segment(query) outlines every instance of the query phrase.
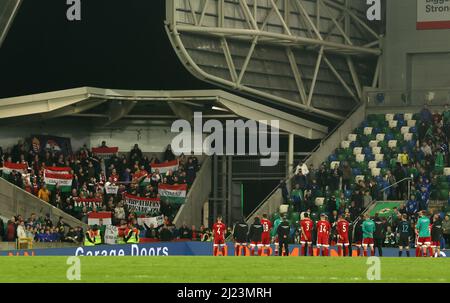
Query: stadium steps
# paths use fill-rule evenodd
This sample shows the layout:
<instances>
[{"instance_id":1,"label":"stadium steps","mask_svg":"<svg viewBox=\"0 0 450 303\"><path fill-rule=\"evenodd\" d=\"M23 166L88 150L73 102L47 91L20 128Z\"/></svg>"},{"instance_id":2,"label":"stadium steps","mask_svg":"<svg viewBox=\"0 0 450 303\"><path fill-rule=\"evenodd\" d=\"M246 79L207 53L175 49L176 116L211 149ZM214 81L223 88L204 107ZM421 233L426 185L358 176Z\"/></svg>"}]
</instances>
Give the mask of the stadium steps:
<instances>
[{"instance_id":1,"label":"stadium steps","mask_svg":"<svg viewBox=\"0 0 450 303\"><path fill-rule=\"evenodd\" d=\"M176 226L180 226L184 223L186 223L188 227L193 225L198 226L203 220L201 211L205 203L208 202L211 190L212 170L211 168L212 164L211 157L204 157L202 163L200 170L199 170L193 183L187 194L185 202L178 211L173 222Z\"/></svg>"},{"instance_id":2,"label":"stadium steps","mask_svg":"<svg viewBox=\"0 0 450 303\"><path fill-rule=\"evenodd\" d=\"M312 163L317 168L322 162L326 161L328 157L339 144L348 137L348 134L352 132L354 128L358 127L361 124L365 117L366 106L363 104L354 111L337 127L326 137L321 142L306 161L308 165ZM283 203L281 191L277 186L253 211L246 219L248 223L253 222L254 217L258 215L260 218L263 213L273 214L279 212L279 208ZM288 188L291 180L289 177L286 181Z\"/></svg>"},{"instance_id":3,"label":"stadium steps","mask_svg":"<svg viewBox=\"0 0 450 303\"><path fill-rule=\"evenodd\" d=\"M19 214L25 219L30 217L33 212L39 217L41 216L45 217L46 214L50 214L50 218L54 223L58 222L59 217L63 217L64 222L74 227L77 226L82 226L86 231L87 225L66 213L62 210L55 207L48 203L43 201L35 196L16 186L2 178L0 178L0 213L3 217L10 218Z\"/></svg>"},{"instance_id":4,"label":"stadium steps","mask_svg":"<svg viewBox=\"0 0 450 303\"><path fill-rule=\"evenodd\" d=\"M414 153L414 149L417 145L417 139L418 133L416 125L420 122L420 115L416 113L384 113L370 114L364 119L364 109L360 108L346 120L355 120L361 122L353 130L348 123L342 125L320 145L310 158L306 160L307 165L312 163L316 169L322 162L329 168L344 161L350 164L356 182L360 179L367 180L373 178L377 181L379 191L384 188L382 177L390 169L394 168L398 160L398 154L404 150L409 154L409 159ZM442 167L436 167L433 171L437 178L437 183L431 186L430 200L447 200L450 186L450 168ZM281 194L276 195L278 190L274 190L249 217L249 222L257 214L261 213L260 209L271 209L281 204ZM317 198L321 197L326 199L333 195L338 196L342 191L328 192L323 193L318 191L312 195ZM345 198L350 198L354 187L352 183L351 189L344 191ZM409 168L407 174L417 176L419 172L414 168ZM334 144L334 151L329 147ZM328 150L328 156L323 157Z\"/></svg>"}]
</instances>

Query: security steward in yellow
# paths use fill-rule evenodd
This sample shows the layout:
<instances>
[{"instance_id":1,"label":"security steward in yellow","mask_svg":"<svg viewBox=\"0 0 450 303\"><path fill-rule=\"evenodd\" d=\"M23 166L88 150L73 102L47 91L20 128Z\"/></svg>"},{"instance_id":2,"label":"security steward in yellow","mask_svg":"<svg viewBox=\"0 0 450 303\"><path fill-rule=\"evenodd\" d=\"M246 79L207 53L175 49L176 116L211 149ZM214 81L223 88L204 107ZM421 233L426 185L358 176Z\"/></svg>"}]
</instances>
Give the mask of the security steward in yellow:
<instances>
[{"instance_id":1,"label":"security steward in yellow","mask_svg":"<svg viewBox=\"0 0 450 303\"><path fill-rule=\"evenodd\" d=\"M124 239L125 243L130 244L134 244L139 243L139 230L131 225L132 224L129 224L127 230L126 228Z\"/></svg>"},{"instance_id":2,"label":"security steward in yellow","mask_svg":"<svg viewBox=\"0 0 450 303\"><path fill-rule=\"evenodd\" d=\"M102 239L100 231L97 225L94 225L93 228L89 228L87 232L85 234L84 242L84 246L90 246L101 245L102 243Z\"/></svg>"}]
</instances>

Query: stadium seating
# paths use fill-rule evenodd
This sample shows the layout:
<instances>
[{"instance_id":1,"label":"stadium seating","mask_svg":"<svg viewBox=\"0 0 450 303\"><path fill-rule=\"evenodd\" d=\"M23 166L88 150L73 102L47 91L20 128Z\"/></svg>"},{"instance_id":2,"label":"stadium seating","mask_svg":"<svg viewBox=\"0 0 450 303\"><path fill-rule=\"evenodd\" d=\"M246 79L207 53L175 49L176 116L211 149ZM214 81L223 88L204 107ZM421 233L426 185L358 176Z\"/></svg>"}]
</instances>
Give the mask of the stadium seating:
<instances>
[{"instance_id":1,"label":"stadium seating","mask_svg":"<svg viewBox=\"0 0 450 303\"><path fill-rule=\"evenodd\" d=\"M369 180L373 178L385 175L388 169L394 169L398 159L398 155L405 150L410 156L414 153L414 149L418 143L418 131L416 127L418 121L420 121L420 115L412 113L390 113L386 114L369 114L359 127L354 130L328 158L329 168L333 167L337 163L341 164L342 162L347 161L352 169L355 183L361 180ZM434 192L433 198L447 200L448 196L448 179L437 184L436 188L433 188ZM450 176L450 168L446 166L443 170L435 169L434 172L438 177L443 175L443 177Z\"/></svg>"}]
</instances>

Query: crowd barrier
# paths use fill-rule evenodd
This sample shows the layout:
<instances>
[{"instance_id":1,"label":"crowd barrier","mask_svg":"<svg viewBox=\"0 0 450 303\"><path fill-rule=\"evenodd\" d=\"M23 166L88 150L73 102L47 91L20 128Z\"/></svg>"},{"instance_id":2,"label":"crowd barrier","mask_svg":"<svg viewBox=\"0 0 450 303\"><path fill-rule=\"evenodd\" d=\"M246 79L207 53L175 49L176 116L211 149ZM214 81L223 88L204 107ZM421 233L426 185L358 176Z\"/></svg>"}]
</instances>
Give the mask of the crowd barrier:
<instances>
[{"instance_id":1,"label":"crowd barrier","mask_svg":"<svg viewBox=\"0 0 450 303\"><path fill-rule=\"evenodd\" d=\"M0 256L211 256L213 253L213 246L211 242L200 242L184 241L182 242L163 242L116 245L101 245L97 246L60 248L35 249L21 250L0 251ZM394 257L398 256L398 248L383 248L383 256L388 257ZM300 252L299 245L290 245L289 249L291 256L299 256ZM234 255L234 243L228 242L225 254L230 256ZM274 245L263 252L263 256L273 255L274 251ZM330 247L330 256L338 256L336 247ZM242 249L242 256L249 256L251 252L247 249ZM415 250L411 248L411 257L415 256ZM314 254L317 254L317 250L314 248ZM356 251L353 251L353 255L355 256Z\"/></svg>"}]
</instances>

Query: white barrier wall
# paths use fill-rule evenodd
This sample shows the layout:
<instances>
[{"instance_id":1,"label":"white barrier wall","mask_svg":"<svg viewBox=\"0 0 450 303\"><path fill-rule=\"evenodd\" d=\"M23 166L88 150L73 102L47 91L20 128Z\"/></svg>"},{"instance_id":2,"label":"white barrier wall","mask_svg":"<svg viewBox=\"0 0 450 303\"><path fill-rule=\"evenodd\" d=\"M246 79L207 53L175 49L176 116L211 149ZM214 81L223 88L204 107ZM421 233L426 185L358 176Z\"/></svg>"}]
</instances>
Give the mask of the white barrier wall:
<instances>
[{"instance_id":1,"label":"white barrier wall","mask_svg":"<svg viewBox=\"0 0 450 303\"><path fill-rule=\"evenodd\" d=\"M165 151L166 147L178 133L172 133L169 126L133 127L110 128L92 129L78 125L69 124L57 125L47 123L45 124L39 124L23 127L0 127L0 145L4 150L8 147L11 147L17 143L19 139L29 138L31 134L52 135L71 138L72 149L76 151L85 144L89 147L96 147L100 145L104 139L108 146L117 146L121 152L129 152L136 142L143 152L158 153Z\"/></svg>"}]
</instances>

